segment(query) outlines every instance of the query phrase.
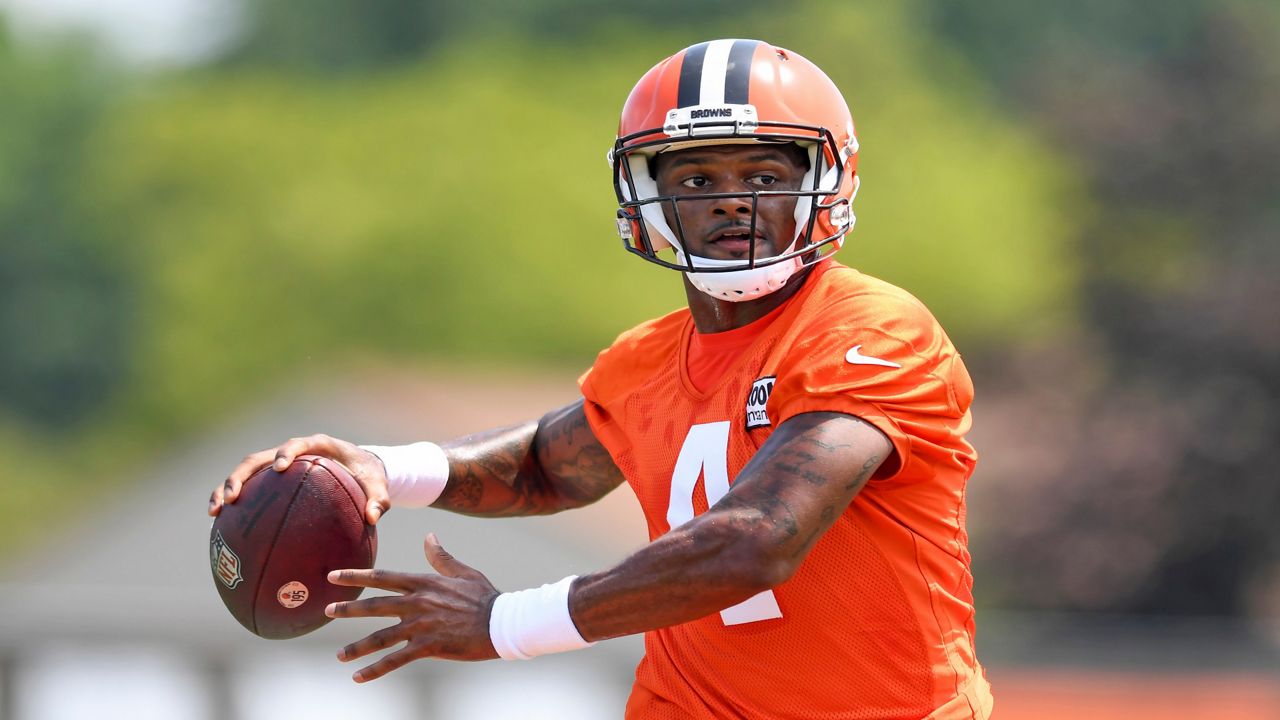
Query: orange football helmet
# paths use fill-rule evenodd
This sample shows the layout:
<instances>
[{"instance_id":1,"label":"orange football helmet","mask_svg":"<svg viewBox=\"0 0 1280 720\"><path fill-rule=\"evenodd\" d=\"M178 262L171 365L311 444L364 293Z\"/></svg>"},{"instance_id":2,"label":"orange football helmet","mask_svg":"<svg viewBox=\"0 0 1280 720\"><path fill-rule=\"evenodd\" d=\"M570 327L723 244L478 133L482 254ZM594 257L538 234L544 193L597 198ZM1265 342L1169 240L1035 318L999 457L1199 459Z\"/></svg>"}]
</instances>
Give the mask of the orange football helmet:
<instances>
[{"instance_id":1,"label":"orange football helmet","mask_svg":"<svg viewBox=\"0 0 1280 720\"><path fill-rule=\"evenodd\" d=\"M697 288L717 298L734 301L750 300L780 289L798 269L825 259L837 250L856 219L850 207L859 183L856 171L858 145L850 112L841 92L820 68L796 53L757 40L725 39L695 44L658 63L638 81L624 104L616 141L608 155L619 205L618 229L627 250L659 265L683 271ZM795 195L796 237L782 253L757 259L753 246L746 261L722 260L694 256L686 252L679 220L681 195L660 196L649 163L659 152L696 146L726 143L795 143L808 152L809 168L800 190L747 192L697 196L701 199L720 197L751 198L753 229L760 196ZM677 228L673 230L664 217L664 204L674 212ZM661 258L658 253L670 247L675 251L675 262Z\"/></svg>"}]
</instances>

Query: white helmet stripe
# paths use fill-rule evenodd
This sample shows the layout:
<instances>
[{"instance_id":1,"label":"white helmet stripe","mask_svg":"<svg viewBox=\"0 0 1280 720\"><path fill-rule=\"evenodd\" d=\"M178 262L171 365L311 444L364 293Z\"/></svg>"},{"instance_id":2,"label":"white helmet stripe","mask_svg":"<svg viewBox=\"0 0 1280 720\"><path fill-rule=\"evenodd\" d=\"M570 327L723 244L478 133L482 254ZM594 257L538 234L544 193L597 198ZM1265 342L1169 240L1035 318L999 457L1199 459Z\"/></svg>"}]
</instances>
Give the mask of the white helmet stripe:
<instances>
[{"instance_id":1,"label":"white helmet stripe","mask_svg":"<svg viewBox=\"0 0 1280 720\"><path fill-rule=\"evenodd\" d=\"M722 105L725 101L725 80L730 51L734 45L734 40L715 40L708 45L703 62L698 105Z\"/></svg>"}]
</instances>

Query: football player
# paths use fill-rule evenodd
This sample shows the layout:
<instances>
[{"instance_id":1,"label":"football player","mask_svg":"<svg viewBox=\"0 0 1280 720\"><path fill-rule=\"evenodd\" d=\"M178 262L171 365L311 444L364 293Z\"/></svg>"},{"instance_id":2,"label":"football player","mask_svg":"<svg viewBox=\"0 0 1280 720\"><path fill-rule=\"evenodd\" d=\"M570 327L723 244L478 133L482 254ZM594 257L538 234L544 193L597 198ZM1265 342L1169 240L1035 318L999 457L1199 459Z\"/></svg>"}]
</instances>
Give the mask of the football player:
<instances>
[{"instance_id":1,"label":"football player","mask_svg":"<svg viewBox=\"0 0 1280 720\"><path fill-rule=\"evenodd\" d=\"M627 718L988 718L993 699L974 649L974 611L965 519L965 490L977 456L965 439L973 390L962 359L929 311L909 293L833 260L854 222L858 145L848 106L822 70L796 53L757 40L701 42L662 61L640 79L625 102L611 161L619 231L629 252L682 274L689 306L624 332L580 379L582 398L535 421L448 442L362 447L323 435L294 439L247 457L212 494L210 513L235 500L245 480L267 463L283 470L301 453L323 454L343 462L368 492L370 523L392 506L426 506L483 516L542 514L588 505L626 481L644 509L651 542L616 566L522 591L501 593L478 571L454 559L429 535L425 549L436 574L343 570L330 576L336 584L380 588L397 594L331 605L331 617L393 616L401 621L345 647L339 657L350 661L399 646L354 674L357 681L373 680L418 658L519 659L580 648L604 639L644 632L646 648L626 710Z\"/></svg>"}]
</instances>

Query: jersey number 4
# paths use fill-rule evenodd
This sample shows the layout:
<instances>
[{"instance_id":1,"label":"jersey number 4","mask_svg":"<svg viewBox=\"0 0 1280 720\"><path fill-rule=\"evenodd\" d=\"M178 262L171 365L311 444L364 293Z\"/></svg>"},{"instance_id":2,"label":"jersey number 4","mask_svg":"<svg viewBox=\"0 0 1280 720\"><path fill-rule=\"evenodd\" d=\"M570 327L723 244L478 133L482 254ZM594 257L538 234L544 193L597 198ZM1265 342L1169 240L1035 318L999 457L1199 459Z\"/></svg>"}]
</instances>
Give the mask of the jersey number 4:
<instances>
[{"instance_id":1,"label":"jersey number 4","mask_svg":"<svg viewBox=\"0 0 1280 720\"><path fill-rule=\"evenodd\" d=\"M673 473L667 519L669 527L674 528L693 519L693 492L699 476L703 477L707 503L710 508L729 491L727 456L730 421L692 425L679 454ZM738 604L722 610L720 614L725 625L735 625L783 617L773 591L766 590Z\"/></svg>"}]
</instances>

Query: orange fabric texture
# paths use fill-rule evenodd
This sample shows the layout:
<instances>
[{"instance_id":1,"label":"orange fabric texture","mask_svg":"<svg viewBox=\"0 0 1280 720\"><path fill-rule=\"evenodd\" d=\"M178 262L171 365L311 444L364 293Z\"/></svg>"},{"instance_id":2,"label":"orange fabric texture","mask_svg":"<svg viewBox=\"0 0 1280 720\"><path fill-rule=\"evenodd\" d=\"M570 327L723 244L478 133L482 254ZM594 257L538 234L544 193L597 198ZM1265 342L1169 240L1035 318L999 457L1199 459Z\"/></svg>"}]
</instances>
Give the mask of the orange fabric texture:
<instances>
[{"instance_id":1,"label":"orange fabric texture","mask_svg":"<svg viewBox=\"0 0 1280 720\"><path fill-rule=\"evenodd\" d=\"M645 514L651 540L667 532L674 474L682 449L707 427L728 428L723 460L730 483L778 425L797 414L831 410L857 416L879 428L893 443L895 453L818 542L793 577L772 590L775 616L728 625L722 613L645 634L646 654L639 666L625 717L634 720L683 720L693 718L793 718L799 720L855 720L988 718L992 703L989 687L974 652L974 611L965 519L965 488L977 455L965 441L973 389L961 358L927 309L907 292L829 260L816 266L801 288L728 366L694 384L688 374L692 316L685 308L623 333L580 380L589 422L634 489ZM710 460L693 488L692 513L705 512L713 481ZM776 378L764 406L769 424L747 420L748 404L760 401L771 377Z\"/></svg>"},{"instance_id":2,"label":"orange fabric texture","mask_svg":"<svg viewBox=\"0 0 1280 720\"><path fill-rule=\"evenodd\" d=\"M706 334L695 331L690 333L687 348L687 372L691 383L698 392L703 393L736 364L739 354L749 348L755 341L787 307L788 302L746 326L723 332Z\"/></svg>"}]
</instances>

